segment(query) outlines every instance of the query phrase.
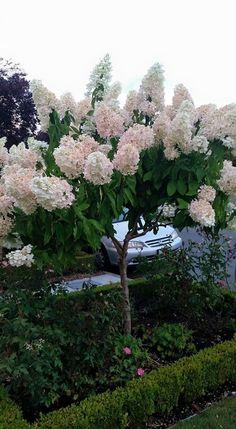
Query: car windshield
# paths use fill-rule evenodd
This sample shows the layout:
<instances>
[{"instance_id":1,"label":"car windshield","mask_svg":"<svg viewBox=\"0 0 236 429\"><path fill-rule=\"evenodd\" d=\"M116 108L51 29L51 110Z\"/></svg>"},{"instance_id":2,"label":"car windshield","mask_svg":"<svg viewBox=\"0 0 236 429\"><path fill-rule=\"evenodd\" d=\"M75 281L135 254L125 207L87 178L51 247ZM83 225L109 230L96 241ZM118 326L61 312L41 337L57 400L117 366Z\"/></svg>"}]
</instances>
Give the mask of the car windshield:
<instances>
[{"instance_id":1,"label":"car windshield","mask_svg":"<svg viewBox=\"0 0 236 429\"><path fill-rule=\"evenodd\" d=\"M128 213L128 209L126 208L124 208L123 211L117 219L113 219L112 223L113 221L113 223L117 223L126 221L126 214Z\"/></svg>"}]
</instances>

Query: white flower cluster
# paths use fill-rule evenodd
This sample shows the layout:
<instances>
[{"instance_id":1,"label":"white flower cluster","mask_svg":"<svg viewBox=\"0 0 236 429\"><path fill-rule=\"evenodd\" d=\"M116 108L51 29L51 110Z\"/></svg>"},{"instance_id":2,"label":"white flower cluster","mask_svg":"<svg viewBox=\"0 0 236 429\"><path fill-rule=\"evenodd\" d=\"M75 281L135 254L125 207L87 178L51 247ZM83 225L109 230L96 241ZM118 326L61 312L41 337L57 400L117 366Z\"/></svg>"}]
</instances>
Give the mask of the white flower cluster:
<instances>
[{"instance_id":1,"label":"white flower cluster","mask_svg":"<svg viewBox=\"0 0 236 429\"><path fill-rule=\"evenodd\" d=\"M162 212L162 216L167 219L170 219L175 217L176 210L177 208L175 204L169 204L165 203L160 209Z\"/></svg>"},{"instance_id":2,"label":"white flower cluster","mask_svg":"<svg viewBox=\"0 0 236 429\"><path fill-rule=\"evenodd\" d=\"M7 150L5 146L7 139L5 137L1 137L3 138L0 138L0 168L6 164L7 164L9 155Z\"/></svg>"},{"instance_id":3,"label":"white flower cluster","mask_svg":"<svg viewBox=\"0 0 236 429\"><path fill-rule=\"evenodd\" d=\"M13 251L8 253L6 256L10 265L16 267L24 266L31 267L34 262L34 256L32 252L33 247L31 246L33 245L28 245L21 248L23 249Z\"/></svg>"},{"instance_id":4,"label":"white flower cluster","mask_svg":"<svg viewBox=\"0 0 236 429\"><path fill-rule=\"evenodd\" d=\"M108 183L111 181L111 177L113 172L113 165L111 161L102 153L98 151L90 154L86 160L84 170L84 178L95 185L103 185Z\"/></svg>"},{"instance_id":5,"label":"white flower cluster","mask_svg":"<svg viewBox=\"0 0 236 429\"><path fill-rule=\"evenodd\" d=\"M46 176L39 176L32 179L30 184L30 188L34 195L38 204L46 210L48 211L52 211L56 209L61 209L70 207L73 202L75 198L72 187L66 180L53 176L48 177Z\"/></svg>"},{"instance_id":6,"label":"white flower cluster","mask_svg":"<svg viewBox=\"0 0 236 429\"><path fill-rule=\"evenodd\" d=\"M211 204L215 200L216 192L212 186L202 185L198 193L198 199L192 201L189 206L189 212L190 216L195 222L200 224L206 227L213 227L215 224L215 212Z\"/></svg>"},{"instance_id":7,"label":"white flower cluster","mask_svg":"<svg viewBox=\"0 0 236 429\"><path fill-rule=\"evenodd\" d=\"M34 168L39 160L39 157L37 151L30 149L32 148L27 148L23 142L22 142L17 145L12 145L9 151L9 163L12 164L18 164L20 167L25 168Z\"/></svg>"},{"instance_id":8,"label":"white flower cluster","mask_svg":"<svg viewBox=\"0 0 236 429\"><path fill-rule=\"evenodd\" d=\"M224 160L223 167L220 173L220 178L217 182L220 189L222 191L228 195L231 196L235 196L236 194L236 167L233 166L231 161Z\"/></svg>"},{"instance_id":9,"label":"white flower cluster","mask_svg":"<svg viewBox=\"0 0 236 429\"><path fill-rule=\"evenodd\" d=\"M52 108L59 112L60 108L60 103L55 94L50 91L43 85L41 81L34 80L30 82L30 87L35 105L37 110L41 126L41 130L46 132L48 128L49 120L49 115L52 111Z\"/></svg>"},{"instance_id":10,"label":"white flower cluster","mask_svg":"<svg viewBox=\"0 0 236 429\"><path fill-rule=\"evenodd\" d=\"M155 63L148 71L144 77L140 86L138 97L140 109L143 113L149 116L154 116L156 112L158 112L162 110L164 106L164 74L162 66L158 63Z\"/></svg>"},{"instance_id":11,"label":"white flower cluster","mask_svg":"<svg viewBox=\"0 0 236 429\"><path fill-rule=\"evenodd\" d=\"M95 88L98 87L99 84L103 86L104 93L106 94L108 90L109 86L109 83L111 79L111 71L112 67L111 60L109 54L106 54L102 60L96 65L92 72L91 72L89 81L87 85L87 90L85 96L90 97ZM103 95L103 94L102 90L98 95Z\"/></svg>"}]
</instances>

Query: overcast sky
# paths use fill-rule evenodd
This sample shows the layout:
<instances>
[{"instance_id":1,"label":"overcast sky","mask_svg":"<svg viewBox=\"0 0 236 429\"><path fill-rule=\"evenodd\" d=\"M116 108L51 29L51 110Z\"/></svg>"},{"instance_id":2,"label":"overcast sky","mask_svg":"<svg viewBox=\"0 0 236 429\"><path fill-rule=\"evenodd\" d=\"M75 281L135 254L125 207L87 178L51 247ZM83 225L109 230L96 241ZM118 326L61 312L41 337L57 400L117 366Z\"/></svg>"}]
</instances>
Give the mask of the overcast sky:
<instances>
[{"instance_id":1,"label":"overcast sky","mask_svg":"<svg viewBox=\"0 0 236 429\"><path fill-rule=\"evenodd\" d=\"M147 70L154 62L159 62L164 66L166 79L166 100L170 102L174 86L181 82L189 89L197 105L211 102L221 105L236 101L236 0L81 0L0 0L1 21L0 30L0 56L19 62L31 78L41 79L47 87L58 95L70 91L77 100L82 99L91 69L106 53L110 53L113 64L113 81L119 80L123 88L123 98L129 89L136 89Z\"/></svg>"}]
</instances>

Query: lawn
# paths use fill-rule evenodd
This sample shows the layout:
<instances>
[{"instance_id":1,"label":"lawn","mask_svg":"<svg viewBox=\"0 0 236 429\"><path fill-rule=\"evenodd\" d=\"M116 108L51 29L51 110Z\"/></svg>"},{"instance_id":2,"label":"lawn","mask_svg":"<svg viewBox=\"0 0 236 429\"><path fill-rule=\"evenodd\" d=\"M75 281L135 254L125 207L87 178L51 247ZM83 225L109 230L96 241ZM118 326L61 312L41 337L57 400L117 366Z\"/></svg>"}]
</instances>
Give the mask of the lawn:
<instances>
[{"instance_id":1,"label":"lawn","mask_svg":"<svg viewBox=\"0 0 236 429\"><path fill-rule=\"evenodd\" d=\"M198 416L184 422L179 423L174 426L173 429L236 429L236 398L234 397L232 398L228 398L221 402L216 406L212 407Z\"/></svg>"}]
</instances>

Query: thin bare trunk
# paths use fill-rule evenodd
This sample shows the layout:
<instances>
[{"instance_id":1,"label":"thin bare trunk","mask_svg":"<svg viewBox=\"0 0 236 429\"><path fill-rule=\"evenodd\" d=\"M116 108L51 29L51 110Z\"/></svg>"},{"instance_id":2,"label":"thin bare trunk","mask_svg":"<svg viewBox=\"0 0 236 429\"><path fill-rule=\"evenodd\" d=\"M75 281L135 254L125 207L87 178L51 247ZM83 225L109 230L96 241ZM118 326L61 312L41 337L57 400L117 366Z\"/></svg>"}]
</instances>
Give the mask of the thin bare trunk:
<instances>
[{"instance_id":1,"label":"thin bare trunk","mask_svg":"<svg viewBox=\"0 0 236 429\"><path fill-rule=\"evenodd\" d=\"M130 304L129 291L127 275L127 269L126 252L122 251L122 255L120 255L120 272L121 282L123 297L123 317L124 331L125 335L130 335L131 333L131 309Z\"/></svg>"},{"instance_id":2,"label":"thin bare trunk","mask_svg":"<svg viewBox=\"0 0 236 429\"><path fill-rule=\"evenodd\" d=\"M114 245L115 246L119 256L119 267L120 271L121 283L123 299L123 323L124 331L125 335L130 335L131 333L131 311L129 295L129 291L127 273L127 261L126 259L128 247L128 242L127 237L122 244L114 237L111 237L112 240Z\"/></svg>"}]
</instances>

